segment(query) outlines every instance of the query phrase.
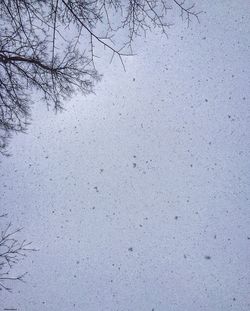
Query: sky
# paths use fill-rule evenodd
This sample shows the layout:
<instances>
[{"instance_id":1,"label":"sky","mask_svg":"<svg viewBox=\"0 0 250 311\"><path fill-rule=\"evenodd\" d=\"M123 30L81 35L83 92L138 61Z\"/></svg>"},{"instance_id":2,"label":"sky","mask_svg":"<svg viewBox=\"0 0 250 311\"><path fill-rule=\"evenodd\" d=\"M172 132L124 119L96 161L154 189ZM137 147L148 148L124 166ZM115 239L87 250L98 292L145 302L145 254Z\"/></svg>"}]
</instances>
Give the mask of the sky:
<instances>
[{"instance_id":1,"label":"sky","mask_svg":"<svg viewBox=\"0 0 250 311\"><path fill-rule=\"evenodd\" d=\"M125 59L126 72L116 58L109 64L110 56L100 48L100 54L106 54L96 63L104 78L96 85L95 93L86 97L78 95L65 105L65 112L56 114L41 102L35 102L32 115L33 119L26 134L13 137L10 147L12 157L0 159L0 213L7 213L13 225L23 227L20 237L31 241L39 251L31 254L16 267L16 272L28 272L25 284L13 283L13 293L0 292L0 309L67 311L184 311L250 311L250 136L250 93L250 2L241 0L210 1L202 0L196 4L203 12L200 24L193 21L189 28L178 17L167 38L155 31L135 41L134 49L137 55Z\"/></svg>"}]
</instances>

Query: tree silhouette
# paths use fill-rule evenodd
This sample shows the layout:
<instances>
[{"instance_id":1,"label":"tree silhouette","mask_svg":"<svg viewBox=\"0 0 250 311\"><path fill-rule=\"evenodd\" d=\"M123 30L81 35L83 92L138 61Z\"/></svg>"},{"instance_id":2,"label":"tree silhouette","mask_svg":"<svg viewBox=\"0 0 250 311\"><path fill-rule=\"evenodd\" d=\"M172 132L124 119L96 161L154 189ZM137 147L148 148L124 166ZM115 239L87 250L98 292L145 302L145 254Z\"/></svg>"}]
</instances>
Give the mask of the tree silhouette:
<instances>
[{"instance_id":1,"label":"tree silhouette","mask_svg":"<svg viewBox=\"0 0 250 311\"><path fill-rule=\"evenodd\" d=\"M69 98L77 91L87 94L93 92L94 83L101 78L95 67L95 44L101 44L112 53L111 58L118 57L123 65L123 57L132 55L132 43L135 37L145 33L153 28L157 28L166 35L170 24L168 20L168 11L176 7L179 11L182 18L187 20L188 25L192 18L199 20L199 12L195 11L194 5L188 5L184 1L168 0L41 0L1 0L0 5L0 153L7 155L7 145L12 133L25 131L30 120L30 107L32 102L34 90L47 105L52 105L55 110L60 110L65 99ZM126 38L125 42L117 43L120 38L124 38L124 33Z\"/></svg>"},{"instance_id":2,"label":"tree silhouette","mask_svg":"<svg viewBox=\"0 0 250 311\"><path fill-rule=\"evenodd\" d=\"M20 274L16 274L13 270L16 264L26 256L28 252L37 250L31 247L31 242L27 242L26 240L19 240L17 237L18 233L22 230L22 228L12 229L11 223L8 223L0 232L0 290L6 290L10 292L12 291L10 284L15 281L19 281L24 282L24 277L27 273ZM8 215L0 215L0 218L7 216Z\"/></svg>"}]
</instances>

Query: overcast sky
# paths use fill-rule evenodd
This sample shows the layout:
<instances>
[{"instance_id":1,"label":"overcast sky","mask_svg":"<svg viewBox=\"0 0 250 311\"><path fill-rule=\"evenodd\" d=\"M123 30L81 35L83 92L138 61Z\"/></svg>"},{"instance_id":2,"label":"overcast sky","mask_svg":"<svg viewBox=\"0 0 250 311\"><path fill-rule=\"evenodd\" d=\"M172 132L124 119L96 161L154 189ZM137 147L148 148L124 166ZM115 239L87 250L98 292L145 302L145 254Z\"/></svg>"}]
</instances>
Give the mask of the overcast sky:
<instances>
[{"instance_id":1,"label":"overcast sky","mask_svg":"<svg viewBox=\"0 0 250 311\"><path fill-rule=\"evenodd\" d=\"M32 241L39 251L31 255L20 264L18 271L28 271L27 284L13 284L13 293L0 292L0 309L15 308L19 311L105 311L229 311L250 311L250 130L250 2L243 0L203 1L197 1L197 7L204 11L200 24L193 22L189 29L177 18L167 38L156 32L138 40L134 48L137 55L125 60L126 73L117 59L109 65L109 54L98 60L99 71L104 74L102 81L96 86L96 94L85 97L78 96L65 106L66 111L56 115L39 101L34 104L33 119L27 134L13 137L10 148L13 157L0 159L0 211L6 213L15 226L25 227L20 236Z\"/></svg>"}]
</instances>

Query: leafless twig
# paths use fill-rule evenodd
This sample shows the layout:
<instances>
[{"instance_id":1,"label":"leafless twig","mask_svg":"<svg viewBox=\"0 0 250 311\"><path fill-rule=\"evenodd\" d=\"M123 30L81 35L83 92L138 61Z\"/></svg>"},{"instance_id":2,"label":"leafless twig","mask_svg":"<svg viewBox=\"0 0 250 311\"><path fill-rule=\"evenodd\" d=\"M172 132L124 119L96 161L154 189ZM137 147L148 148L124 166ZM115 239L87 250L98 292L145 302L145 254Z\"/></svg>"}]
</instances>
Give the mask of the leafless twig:
<instances>
[{"instance_id":1,"label":"leafless twig","mask_svg":"<svg viewBox=\"0 0 250 311\"><path fill-rule=\"evenodd\" d=\"M14 266L26 256L30 252L36 251L36 249L31 246L31 242L27 242L26 240L20 240L17 238L18 234L22 231L22 228L12 229L11 223L8 223L0 233L0 290L3 289L11 292L11 287L8 285L15 281L19 281L24 282L24 278L27 272L20 274L16 275L13 271Z\"/></svg>"}]
</instances>

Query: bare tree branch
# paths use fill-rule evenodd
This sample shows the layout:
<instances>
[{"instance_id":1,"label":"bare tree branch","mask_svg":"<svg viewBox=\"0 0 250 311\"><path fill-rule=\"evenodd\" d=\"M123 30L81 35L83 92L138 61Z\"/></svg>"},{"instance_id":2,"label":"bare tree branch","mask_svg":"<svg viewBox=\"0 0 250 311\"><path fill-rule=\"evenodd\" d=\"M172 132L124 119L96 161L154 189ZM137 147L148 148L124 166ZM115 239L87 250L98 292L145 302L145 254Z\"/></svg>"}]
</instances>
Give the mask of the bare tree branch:
<instances>
[{"instance_id":1,"label":"bare tree branch","mask_svg":"<svg viewBox=\"0 0 250 311\"><path fill-rule=\"evenodd\" d=\"M36 251L36 249L31 246L31 242L27 242L26 240L18 240L17 236L22 230L22 228L12 229L12 224L10 223L5 226L5 228L1 230L0 235L0 290L4 289L10 292L12 291L10 285L13 281L17 281L24 282L24 278L27 272L20 274L16 274L12 271L15 265L23 259L30 252ZM0 215L0 216L5 218L6 214Z\"/></svg>"},{"instance_id":2,"label":"bare tree branch","mask_svg":"<svg viewBox=\"0 0 250 311\"><path fill-rule=\"evenodd\" d=\"M125 69L123 58L133 54L132 45L135 38L155 28L167 36L168 30L171 24L168 20L168 11L175 6L180 9L181 17L189 24L192 18L198 21L200 12L196 12L194 4L188 5L185 1L171 0L45 0L38 1L34 0L1 0L0 5L0 153L7 155L7 148L9 140L13 133L25 132L30 120L30 109L33 98L32 94L35 89L42 100L48 105L52 105L56 111L62 109L62 103L76 92L80 92L86 95L93 92L95 84L101 77L96 70L95 61L97 54L95 50L95 42L103 45L111 54L111 62L116 55ZM125 42L119 42L119 38L123 38L126 33Z\"/></svg>"}]
</instances>

